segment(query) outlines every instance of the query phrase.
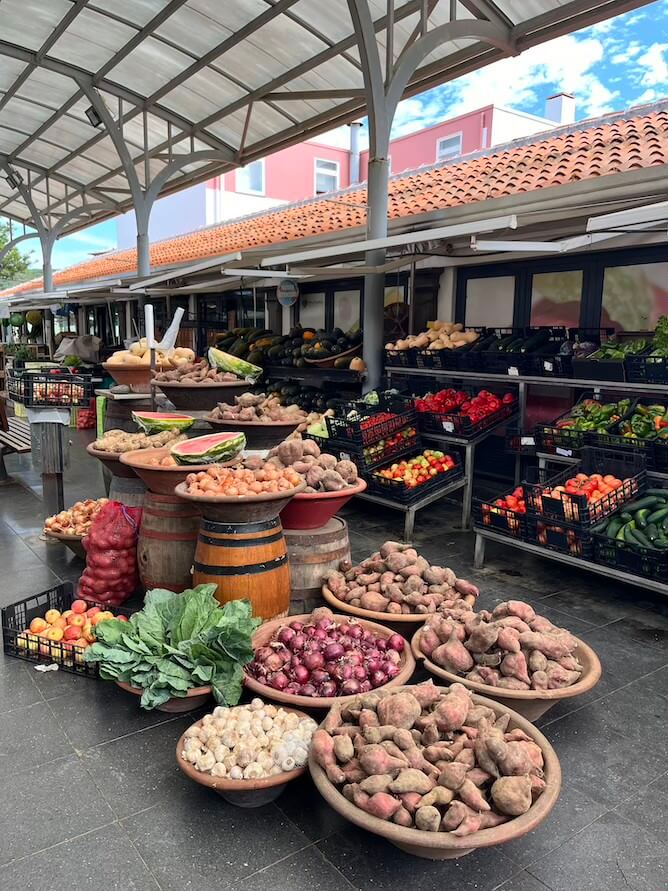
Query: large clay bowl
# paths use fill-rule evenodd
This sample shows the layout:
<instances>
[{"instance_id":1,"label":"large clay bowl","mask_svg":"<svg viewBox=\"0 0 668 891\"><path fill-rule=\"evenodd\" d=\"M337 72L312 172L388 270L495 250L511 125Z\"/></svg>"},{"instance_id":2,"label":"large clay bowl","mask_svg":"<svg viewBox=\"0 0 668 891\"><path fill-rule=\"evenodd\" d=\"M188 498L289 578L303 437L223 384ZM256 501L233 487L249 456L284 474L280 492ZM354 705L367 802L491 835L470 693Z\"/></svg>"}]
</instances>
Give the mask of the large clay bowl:
<instances>
[{"instance_id":1,"label":"large clay bowl","mask_svg":"<svg viewBox=\"0 0 668 891\"><path fill-rule=\"evenodd\" d=\"M326 584L322 586L322 594L329 606L340 612L349 614L359 618L403 627L408 631L412 630L411 626L415 627L421 625L429 618L429 614L397 614L367 610L349 604L336 597Z\"/></svg>"},{"instance_id":2,"label":"large clay bowl","mask_svg":"<svg viewBox=\"0 0 668 891\"><path fill-rule=\"evenodd\" d=\"M184 697L174 697L170 699L162 705L156 707L156 710L168 713L179 713L188 712L201 706L208 700L211 694L211 686L204 686L189 689ZM121 681L115 681L116 685L126 691L134 695L139 697L143 694L143 690Z\"/></svg>"},{"instance_id":3,"label":"large clay bowl","mask_svg":"<svg viewBox=\"0 0 668 891\"><path fill-rule=\"evenodd\" d=\"M158 494L173 495L175 486L185 481L188 474L192 472L206 471L210 464L194 465L156 466L147 463L148 459L153 458L161 459L168 456L171 450L168 446L164 448L140 449L127 452L120 455L121 463L132 468L135 473L145 484L148 490Z\"/></svg>"},{"instance_id":4,"label":"large clay bowl","mask_svg":"<svg viewBox=\"0 0 668 891\"><path fill-rule=\"evenodd\" d=\"M309 768L316 787L330 806L357 826L383 837L402 850L419 857L434 860L443 860L461 857L479 848L496 846L520 838L535 829L549 814L557 801L561 786L561 770L557 755L545 736L525 718L495 701L474 694L473 699L475 704L493 709L498 715L510 713L509 729L519 728L541 747L544 760L544 776L546 788L528 812L494 828L482 830L465 837L458 837L449 832L432 833L412 828L405 828L369 815L346 800L337 787L330 782L322 769L315 761L312 750L309 759ZM402 688L410 691L411 686ZM441 688L444 693L448 690Z\"/></svg>"},{"instance_id":5,"label":"large clay bowl","mask_svg":"<svg viewBox=\"0 0 668 891\"><path fill-rule=\"evenodd\" d=\"M248 392L249 384L243 381L216 382L206 381L197 384L170 382L153 381L151 385L161 390L169 399L177 409L186 409L199 411L206 410L211 410L220 402L231 402L236 397Z\"/></svg>"},{"instance_id":6,"label":"large clay bowl","mask_svg":"<svg viewBox=\"0 0 668 891\"><path fill-rule=\"evenodd\" d=\"M108 362L102 366L111 376L117 384L128 386L133 393L150 393L151 385L151 369L149 365L133 366L127 366L120 364L111 364Z\"/></svg>"},{"instance_id":7,"label":"large clay bowl","mask_svg":"<svg viewBox=\"0 0 668 891\"><path fill-rule=\"evenodd\" d=\"M211 774L196 770L192 764L181 757L186 737L184 733L177 742L176 749L176 758L178 766L193 781L215 791L228 802L242 808L253 808L262 806L278 798L289 782L303 775L306 770L306 766L272 776L258 779L238 780L211 776ZM294 712L302 717L309 717L304 713L294 709L285 709ZM201 720L191 726L201 726Z\"/></svg>"},{"instance_id":8,"label":"large clay bowl","mask_svg":"<svg viewBox=\"0 0 668 891\"><path fill-rule=\"evenodd\" d=\"M592 689L599 681L602 671L600 662L595 652L579 638L575 654L583 667L583 672L579 681L571 686L553 690L515 690L501 689L474 681L447 671L426 658L420 649L419 642L422 629L418 629L412 638L411 647L416 660L421 661L428 672L444 680L449 684L458 682L475 692L493 699L505 708L514 710L530 721L535 721L559 701L581 695Z\"/></svg>"},{"instance_id":9,"label":"large clay bowl","mask_svg":"<svg viewBox=\"0 0 668 891\"><path fill-rule=\"evenodd\" d=\"M202 496L188 494L185 482L175 486L174 493L178 496L195 504L205 518L218 522L224 522L238 524L242 523L261 522L275 518L294 495L302 491L307 486L303 483L286 492L247 496Z\"/></svg>"},{"instance_id":10,"label":"large clay bowl","mask_svg":"<svg viewBox=\"0 0 668 891\"><path fill-rule=\"evenodd\" d=\"M86 553L83 547L82 540L84 536L80 535L71 535L45 530L45 535L49 538L55 539L66 545L76 556L85 561L86 557Z\"/></svg>"},{"instance_id":11,"label":"large clay bowl","mask_svg":"<svg viewBox=\"0 0 668 891\"><path fill-rule=\"evenodd\" d=\"M203 419L211 426L223 432L235 432L240 431L244 433L246 437L247 448L259 450L272 448L280 443L294 432L302 421L302 419L291 421L259 422L220 420L208 416Z\"/></svg>"},{"instance_id":12,"label":"large clay bowl","mask_svg":"<svg viewBox=\"0 0 668 891\"><path fill-rule=\"evenodd\" d=\"M318 528L325 525L354 496L361 493L368 487L365 480L359 479L356 485L337 492L326 492L304 493L299 494L281 511L281 521L284 528L300 530Z\"/></svg>"},{"instance_id":13,"label":"large clay bowl","mask_svg":"<svg viewBox=\"0 0 668 891\"><path fill-rule=\"evenodd\" d=\"M121 478L130 478L134 479L137 475L132 467L120 462L120 454L95 449L92 443L86 447L88 454L100 460L105 467L107 467L112 475Z\"/></svg>"},{"instance_id":14,"label":"large clay bowl","mask_svg":"<svg viewBox=\"0 0 668 891\"><path fill-rule=\"evenodd\" d=\"M245 686L259 696L297 708L318 709L330 709L334 703L342 703L352 700L355 696L319 697L310 697L287 693L273 689L245 673L244 678ZM252 644L254 651L266 645L280 627L295 621L306 623L311 619L310 613L275 619L264 623L252 635ZM374 689L378 691L406 684L415 671L415 660L407 641L402 656L399 675L381 687ZM388 638L395 632L388 628L365 620L360 620L360 624L380 637ZM335 614L334 619L339 623L348 622L350 617Z\"/></svg>"}]
</instances>

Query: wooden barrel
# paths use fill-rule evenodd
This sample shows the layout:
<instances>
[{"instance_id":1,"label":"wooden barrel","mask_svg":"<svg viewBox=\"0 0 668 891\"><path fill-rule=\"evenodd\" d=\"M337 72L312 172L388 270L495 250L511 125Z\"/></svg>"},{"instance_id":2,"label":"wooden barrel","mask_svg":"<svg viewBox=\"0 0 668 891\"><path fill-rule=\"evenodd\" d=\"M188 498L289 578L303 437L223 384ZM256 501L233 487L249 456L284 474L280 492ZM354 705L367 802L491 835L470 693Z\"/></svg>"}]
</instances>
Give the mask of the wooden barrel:
<instances>
[{"instance_id":1,"label":"wooden barrel","mask_svg":"<svg viewBox=\"0 0 668 891\"><path fill-rule=\"evenodd\" d=\"M145 484L139 478L127 478L112 476L109 488L109 498L131 507L143 507L145 496L147 492Z\"/></svg>"},{"instance_id":2,"label":"wooden barrel","mask_svg":"<svg viewBox=\"0 0 668 891\"><path fill-rule=\"evenodd\" d=\"M340 561L350 558L350 547L347 523L336 515L322 527L306 530L286 530L285 535L288 553L292 592L290 606L290 614L296 615L307 613L323 603L321 592L324 577L338 568Z\"/></svg>"},{"instance_id":3,"label":"wooden barrel","mask_svg":"<svg viewBox=\"0 0 668 891\"><path fill-rule=\"evenodd\" d=\"M140 579L147 590L157 587L180 593L192 585L191 574L200 519L200 514L193 506L176 496L146 492L137 546L137 560Z\"/></svg>"},{"instance_id":4,"label":"wooden barrel","mask_svg":"<svg viewBox=\"0 0 668 891\"><path fill-rule=\"evenodd\" d=\"M196 547L193 574L193 584L215 583L218 587L215 597L223 604L231 600L245 598L250 600L254 615L265 620L287 615L290 601L290 578L285 541L280 519L276 517L268 520L248 523L226 523L202 518Z\"/></svg>"},{"instance_id":5,"label":"wooden barrel","mask_svg":"<svg viewBox=\"0 0 668 891\"><path fill-rule=\"evenodd\" d=\"M104 426L104 430L118 429L134 433L139 432L138 426L132 419L132 411L151 411L151 402L149 398L140 400L131 399L125 400L115 400L109 397L106 402Z\"/></svg>"}]
</instances>

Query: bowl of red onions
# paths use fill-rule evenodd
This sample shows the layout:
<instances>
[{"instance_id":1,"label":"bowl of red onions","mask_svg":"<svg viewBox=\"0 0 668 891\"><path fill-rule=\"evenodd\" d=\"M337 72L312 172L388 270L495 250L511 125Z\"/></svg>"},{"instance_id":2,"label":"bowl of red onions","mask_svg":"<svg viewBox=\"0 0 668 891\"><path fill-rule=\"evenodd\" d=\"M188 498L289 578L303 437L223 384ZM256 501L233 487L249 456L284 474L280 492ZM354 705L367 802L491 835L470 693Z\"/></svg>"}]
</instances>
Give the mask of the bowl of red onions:
<instances>
[{"instance_id":1,"label":"bowl of red onions","mask_svg":"<svg viewBox=\"0 0 668 891\"><path fill-rule=\"evenodd\" d=\"M401 635L377 623L333 613L326 607L320 607L309 614L276 619L264 623L253 635L254 658L245 668L244 684L258 695L296 707L330 709L333 698L340 702L373 690L405 684L415 671L415 662L409 645Z\"/></svg>"}]
</instances>

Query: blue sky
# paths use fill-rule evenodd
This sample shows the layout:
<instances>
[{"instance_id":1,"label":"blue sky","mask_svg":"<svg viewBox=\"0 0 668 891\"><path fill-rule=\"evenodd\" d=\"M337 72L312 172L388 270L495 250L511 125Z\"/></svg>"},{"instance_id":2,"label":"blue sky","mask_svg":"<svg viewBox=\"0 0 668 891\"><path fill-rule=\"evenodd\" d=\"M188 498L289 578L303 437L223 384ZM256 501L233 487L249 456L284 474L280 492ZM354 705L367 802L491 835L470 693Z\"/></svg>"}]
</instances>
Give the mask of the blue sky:
<instances>
[{"instance_id":1,"label":"blue sky","mask_svg":"<svg viewBox=\"0 0 668 891\"><path fill-rule=\"evenodd\" d=\"M546 98L555 92L564 91L575 94L579 120L642 103L648 103L668 95L668 0L657 0L645 7L529 50L517 57L503 60L460 79L400 103L395 120L393 135L397 136L417 130L449 117L492 103L542 115ZM56 270L87 259L92 253L115 248L115 222L108 221L60 240L55 247L53 264ZM33 260L40 262L38 243L34 242Z\"/></svg>"}]
</instances>

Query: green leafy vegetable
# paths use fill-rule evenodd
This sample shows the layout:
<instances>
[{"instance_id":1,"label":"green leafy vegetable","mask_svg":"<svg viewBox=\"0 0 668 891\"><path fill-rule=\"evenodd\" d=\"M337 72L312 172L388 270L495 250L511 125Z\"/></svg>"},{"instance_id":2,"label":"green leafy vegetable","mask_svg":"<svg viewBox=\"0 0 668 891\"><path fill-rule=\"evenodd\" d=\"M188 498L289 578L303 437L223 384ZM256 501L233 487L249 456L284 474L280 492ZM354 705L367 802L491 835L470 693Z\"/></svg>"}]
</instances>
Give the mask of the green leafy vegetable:
<instances>
[{"instance_id":1,"label":"green leafy vegetable","mask_svg":"<svg viewBox=\"0 0 668 891\"><path fill-rule=\"evenodd\" d=\"M216 585L201 585L178 594L160 588L147 592L144 608L131 616L128 623L113 618L96 625L96 642L86 650L86 661L100 663L100 678L125 682L142 689L141 706L147 709L155 708L173 697L184 697L191 687L211 685L214 696L219 704L234 705L239 701L242 692L243 668L253 657L251 635L261 621L252 617L250 603L244 600L231 601L222 607L214 597Z\"/></svg>"}]
</instances>

